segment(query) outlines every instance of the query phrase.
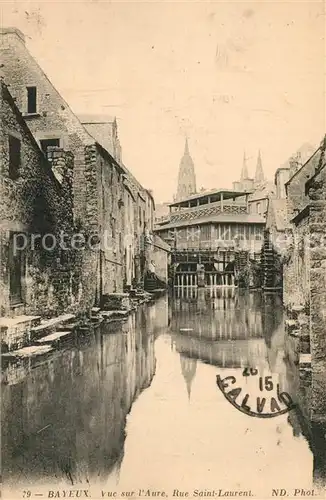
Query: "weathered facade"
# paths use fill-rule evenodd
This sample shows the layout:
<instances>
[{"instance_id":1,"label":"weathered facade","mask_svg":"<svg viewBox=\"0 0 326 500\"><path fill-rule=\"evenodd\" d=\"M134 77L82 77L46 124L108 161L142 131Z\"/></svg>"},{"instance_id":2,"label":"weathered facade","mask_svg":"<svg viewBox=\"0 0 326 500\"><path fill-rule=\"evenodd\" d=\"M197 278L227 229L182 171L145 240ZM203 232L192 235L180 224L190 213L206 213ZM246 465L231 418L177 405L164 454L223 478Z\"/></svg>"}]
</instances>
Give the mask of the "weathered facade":
<instances>
[{"instance_id":1,"label":"weathered facade","mask_svg":"<svg viewBox=\"0 0 326 500\"><path fill-rule=\"evenodd\" d=\"M73 308L79 297L79 287L80 269L78 265L78 252L71 249L63 251L59 244L61 233L71 235L73 227L73 198L72 194L73 172L73 156L59 148L52 148L52 163L47 161L26 124L6 86L1 83L1 116L0 139L1 170L0 199L1 262L0 277L1 316L37 315L41 312L46 316L56 315Z\"/></svg>"},{"instance_id":2,"label":"weathered facade","mask_svg":"<svg viewBox=\"0 0 326 500\"><path fill-rule=\"evenodd\" d=\"M250 214L248 203L248 193L238 192L227 190L214 190L204 192L171 204L169 217L157 223L155 232L172 246L172 263L175 267L176 274L181 273L176 277L178 284L193 285L199 283L197 275L200 266L204 266L203 283L216 285L223 284L234 284L235 272L235 267L245 268L251 259L258 259L262 244L265 219L262 214ZM181 278L180 284L177 278Z\"/></svg>"},{"instance_id":3,"label":"weathered facade","mask_svg":"<svg viewBox=\"0 0 326 500\"><path fill-rule=\"evenodd\" d=\"M155 267L155 271L158 278L163 282L168 283L168 270L169 258L170 246L163 241L159 236L155 234L153 240L151 252L152 259L154 263Z\"/></svg>"},{"instance_id":4,"label":"weathered facade","mask_svg":"<svg viewBox=\"0 0 326 500\"><path fill-rule=\"evenodd\" d=\"M51 147L63 148L71 152L73 159L72 191L73 195L73 221L75 230L82 235L85 242L81 256L80 268L82 272L78 286L80 310L87 311L95 304L99 303L102 295L114 292L122 292L124 284L129 286L142 282L146 265L144 255L144 240L145 228L153 225L153 212L155 208L152 197L136 180L122 163L121 148L118 137L116 120L94 120L83 118L84 124L74 115L67 104L53 86L26 48L24 36L19 30L1 28L0 49L3 65L2 70L5 80L10 83L11 92L23 116L35 139L45 154L49 156Z\"/></svg>"},{"instance_id":5,"label":"weathered facade","mask_svg":"<svg viewBox=\"0 0 326 500\"><path fill-rule=\"evenodd\" d=\"M26 48L24 35L18 30L13 28L2 28L0 32L0 52L3 65L2 70L5 82L10 83L10 91L28 126L43 152L47 154L49 146L57 146L72 152L74 158L73 179L73 215L76 232L83 233L87 240L98 237L99 219L96 166L97 162L97 153L94 139L90 136ZM90 245L86 245L84 250L81 254L82 262L82 276L79 286L79 307L85 311L94 305L94 297L98 294L99 284L97 268L99 267L99 251L90 249Z\"/></svg>"},{"instance_id":6,"label":"weathered facade","mask_svg":"<svg viewBox=\"0 0 326 500\"><path fill-rule=\"evenodd\" d=\"M143 286L145 277L154 254L153 245L153 234L155 203L151 191L145 189L122 162L122 152L119 139L116 120L108 116L84 115L79 117L87 130L101 146L113 156L118 166L122 168L123 176L122 191L123 197L124 221L119 220L118 228L120 228L118 237L122 239L122 245L115 249L116 254L106 257L113 262L114 255L118 257L117 267L121 261L124 265L117 268L115 274L119 274L119 280L127 289L137 286ZM166 255L162 255L163 261L166 262ZM110 291L122 291L115 289ZM120 269L122 276L118 273ZM105 293L110 293L107 289Z\"/></svg>"},{"instance_id":7,"label":"weathered facade","mask_svg":"<svg viewBox=\"0 0 326 500\"><path fill-rule=\"evenodd\" d=\"M286 307L288 318L287 324L289 333L298 339L299 359L302 365L306 359L304 355L311 354L312 382L314 393L319 390L322 396L321 389L324 383L326 360L325 315L326 289L325 271L326 267L325 239L326 219L326 179L325 156L326 139L311 158L301 169L309 173L309 180L302 173L301 197L298 182L297 174L288 183L288 191L289 203L293 208L293 212L298 211L291 221L293 233L293 244L289 247L284 272L284 303ZM318 411L311 408L313 418L318 420L326 411L326 400L321 407L319 398L314 398L318 404Z\"/></svg>"},{"instance_id":8,"label":"weathered facade","mask_svg":"<svg viewBox=\"0 0 326 500\"><path fill-rule=\"evenodd\" d=\"M285 306L290 308L299 305L303 306L309 302L309 276L307 263L309 258L310 250L310 238L309 221L307 217L309 207L311 200L306 189L306 184L309 179L314 176L321 160L321 154L322 148L320 147L304 165L294 173L286 183L286 224L289 229L291 238L288 238L285 257L286 261L286 266L284 276L284 302Z\"/></svg>"}]
</instances>

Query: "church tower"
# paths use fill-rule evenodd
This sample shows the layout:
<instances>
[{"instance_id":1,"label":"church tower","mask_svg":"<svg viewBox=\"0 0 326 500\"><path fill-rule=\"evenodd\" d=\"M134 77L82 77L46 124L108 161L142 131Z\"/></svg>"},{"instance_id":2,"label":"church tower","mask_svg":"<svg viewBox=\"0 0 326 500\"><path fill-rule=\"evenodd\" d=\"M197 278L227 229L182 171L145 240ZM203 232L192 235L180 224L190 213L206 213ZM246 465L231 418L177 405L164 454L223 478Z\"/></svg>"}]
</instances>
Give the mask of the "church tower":
<instances>
[{"instance_id":1,"label":"church tower","mask_svg":"<svg viewBox=\"0 0 326 500\"><path fill-rule=\"evenodd\" d=\"M238 181L233 182L233 189L236 191L249 192L254 190L254 179L250 178L249 175L247 161L246 153L244 152L242 167L241 171L240 180Z\"/></svg>"},{"instance_id":2,"label":"church tower","mask_svg":"<svg viewBox=\"0 0 326 500\"><path fill-rule=\"evenodd\" d=\"M178 178L178 185L177 189L176 200L180 200L189 196L196 193L196 180L195 173L194 164L189 152L188 139L186 139L184 153L182 158L180 162Z\"/></svg>"},{"instance_id":3,"label":"church tower","mask_svg":"<svg viewBox=\"0 0 326 500\"><path fill-rule=\"evenodd\" d=\"M261 184L265 181L264 173L263 171L261 155L260 150L259 151L257 161L255 176L255 183L256 185Z\"/></svg>"}]
</instances>

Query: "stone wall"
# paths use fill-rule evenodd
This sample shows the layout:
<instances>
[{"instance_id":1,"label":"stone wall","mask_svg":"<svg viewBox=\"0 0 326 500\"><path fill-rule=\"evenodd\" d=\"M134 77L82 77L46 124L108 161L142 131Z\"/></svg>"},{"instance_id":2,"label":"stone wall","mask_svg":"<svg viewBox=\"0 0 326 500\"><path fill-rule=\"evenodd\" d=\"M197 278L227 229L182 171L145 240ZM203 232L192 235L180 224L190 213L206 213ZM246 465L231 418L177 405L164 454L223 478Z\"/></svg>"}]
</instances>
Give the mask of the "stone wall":
<instances>
[{"instance_id":1,"label":"stone wall","mask_svg":"<svg viewBox=\"0 0 326 500\"><path fill-rule=\"evenodd\" d=\"M305 191L305 185L308 179L314 175L316 167L318 166L320 158L320 147L309 160L294 174L286 184L286 188L288 204L287 203L289 219L291 219L297 215L309 202L310 200Z\"/></svg>"},{"instance_id":2,"label":"stone wall","mask_svg":"<svg viewBox=\"0 0 326 500\"><path fill-rule=\"evenodd\" d=\"M144 254L144 235L146 224L152 228L154 216L154 204L151 194L142 187L124 165L117 163L118 159L121 163L121 154L117 154L115 159L89 133L74 114L26 48L24 34L13 28L0 28L0 54L2 65L1 71L6 82L10 83L10 89L15 101L38 144L42 146L44 140L55 139L59 140L59 147L72 153L74 160L72 183L73 193L73 226L75 231L84 235L87 242L91 238L100 240L99 245L79 252L79 263L72 279L74 291L78 289L78 298L81 312L87 312L99 299L101 294L122 291L125 273L124 191L123 178L127 177L132 186L133 202L133 213L132 238L133 253L129 253L129 260L133 259L132 272L133 284L142 282L146 265ZM27 88L31 86L36 87L36 113L27 113ZM105 237L107 242L100 248L100 243ZM82 277L79 283L77 277L81 271Z\"/></svg>"},{"instance_id":3,"label":"stone wall","mask_svg":"<svg viewBox=\"0 0 326 500\"><path fill-rule=\"evenodd\" d=\"M0 186L1 256L0 283L1 293L1 315L36 314L52 315L65 311L74 301L71 271L75 257L70 254L64 255L57 244L51 251L45 249L40 240L47 234L52 235L45 238L46 246L51 247L54 240L59 241L61 231L70 232L73 220L72 201L73 155L58 149L51 165L46 160L25 123L6 87L1 85L1 112L0 145L1 182ZM10 243L13 233L21 233L23 238L20 242L22 255L21 284L21 304L16 303L14 308L10 298L10 261L12 254ZM17 178L11 179L9 173L9 136L13 136L21 142L21 160Z\"/></svg>"},{"instance_id":4,"label":"stone wall","mask_svg":"<svg viewBox=\"0 0 326 500\"><path fill-rule=\"evenodd\" d=\"M297 215L292 221L294 238L292 246L289 250L285 267L284 280L284 295L288 318L286 322L289 334L300 339L299 346L300 354L311 353L311 389L314 396L312 400L310 410L312 419L318 421L323 418L326 413L326 394L325 390L326 362L326 240L326 177L325 154L326 140L319 149L319 163L315 165L314 172L303 187L302 199L308 199L309 203Z\"/></svg>"},{"instance_id":5,"label":"stone wall","mask_svg":"<svg viewBox=\"0 0 326 500\"><path fill-rule=\"evenodd\" d=\"M107 294L115 292L122 292L123 287L124 269L124 241L125 233L124 229L125 215L125 203L123 179L123 171L103 148L97 147L97 162L98 190L100 197L99 211L101 248L101 293Z\"/></svg>"},{"instance_id":6,"label":"stone wall","mask_svg":"<svg viewBox=\"0 0 326 500\"><path fill-rule=\"evenodd\" d=\"M159 279L163 281L167 284L168 282L168 253L164 250L158 247L154 247L154 250L152 254L152 260L154 261L155 267L155 272Z\"/></svg>"},{"instance_id":7,"label":"stone wall","mask_svg":"<svg viewBox=\"0 0 326 500\"><path fill-rule=\"evenodd\" d=\"M308 194L311 200L309 215L310 235L310 290L311 294L310 299L310 340L312 372L312 391L314 395L312 402L312 415L315 420L325 419L326 409L326 394L325 387L326 365L326 255L326 167L324 158L326 146L326 138L322 150L323 160L321 167L316 173L307 186Z\"/></svg>"},{"instance_id":8,"label":"stone wall","mask_svg":"<svg viewBox=\"0 0 326 500\"><path fill-rule=\"evenodd\" d=\"M98 152L94 139L90 136L26 48L23 35L18 30L1 28L0 33L0 50L1 60L3 64L2 73L6 82L10 83L10 90L22 114L36 141L40 144L42 140L51 139L59 139L60 147L72 152L74 159L74 165L72 182L73 192L73 226L75 232L84 234L87 244L91 239L94 243L100 232L100 204L101 182L98 176ZM79 311L87 313L99 298L100 288L100 253L98 248L92 249L86 244L85 248L79 252L79 259L78 270L74 273L73 282L74 291L78 290ZM27 86L35 86L37 93L37 104L36 113L27 113ZM82 278L78 283L78 275L81 271Z\"/></svg>"},{"instance_id":9,"label":"stone wall","mask_svg":"<svg viewBox=\"0 0 326 500\"><path fill-rule=\"evenodd\" d=\"M168 282L168 267L170 247L158 236L154 235L153 241L153 245L149 245L149 250L148 259L154 261L155 267L155 272L159 279L163 281L167 284Z\"/></svg>"},{"instance_id":10,"label":"stone wall","mask_svg":"<svg viewBox=\"0 0 326 500\"><path fill-rule=\"evenodd\" d=\"M73 152L75 158L74 181L74 191L75 195L74 206L74 217L84 218L86 207L85 195L88 186L85 180L85 161L84 146L95 142L86 131L77 118L72 112L67 104L55 88L27 49L23 40L16 30L1 28L0 33L0 51L2 66L2 72L5 83L10 84L10 93L14 98L17 106L27 121L29 127L37 141L44 139L56 138L60 139L60 147ZM27 86L35 86L37 90L37 112L33 114L27 114Z\"/></svg>"},{"instance_id":11,"label":"stone wall","mask_svg":"<svg viewBox=\"0 0 326 500\"><path fill-rule=\"evenodd\" d=\"M291 309L293 305L297 306L299 305L305 308L309 307L310 295L310 282L309 277L310 255L309 240L310 236L309 217L303 217L294 224L292 241L289 245L285 253L285 267L283 293L283 300L286 307Z\"/></svg>"},{"instance_id":12,"label":"stone wall","mask_svg":"<svg viewBox=\"0 0 326 500\"><path fill-rule=\"evenodd\" d=\"M134 223L134 206L135 200L129 185L125 185L124 200L124 233L125 231L124 240L124 285L127 287L131 287L135 277L134 264L134 230L135 232Z\"/></svg>"}]
</instances>

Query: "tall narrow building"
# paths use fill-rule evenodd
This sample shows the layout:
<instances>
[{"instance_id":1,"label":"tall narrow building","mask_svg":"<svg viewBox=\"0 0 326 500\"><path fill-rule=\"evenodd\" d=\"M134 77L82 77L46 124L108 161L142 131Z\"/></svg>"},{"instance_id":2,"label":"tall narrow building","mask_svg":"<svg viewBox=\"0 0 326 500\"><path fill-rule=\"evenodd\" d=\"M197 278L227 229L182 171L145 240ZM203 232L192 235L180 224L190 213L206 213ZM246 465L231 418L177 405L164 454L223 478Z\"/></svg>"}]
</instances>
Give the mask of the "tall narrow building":
<instances>
[{"instance_id":1,"label":"tall narrow building","mask_svg":"<svg viewBox=\"0 0 326 500\"><path fill-rule=\"evenodd\" d=\"M176 201L187 197L191 195L196 193L196 181L194 164L189 152L188 139L186 139L184 153L180 163L178 177L178 184L177 188Z\"/></svg>"},{"instance_id":2,"label":"tall narrow building","mask_svg":"<svg viewBox=\"0 0 326 500\"><path fill-rule=\"evenodd\" d=\"M260 150L259 151L257 161L255 176L255 184L260 184L264 182L265 180L262 164L262 162Z\"/></svg>"}]
</instances>

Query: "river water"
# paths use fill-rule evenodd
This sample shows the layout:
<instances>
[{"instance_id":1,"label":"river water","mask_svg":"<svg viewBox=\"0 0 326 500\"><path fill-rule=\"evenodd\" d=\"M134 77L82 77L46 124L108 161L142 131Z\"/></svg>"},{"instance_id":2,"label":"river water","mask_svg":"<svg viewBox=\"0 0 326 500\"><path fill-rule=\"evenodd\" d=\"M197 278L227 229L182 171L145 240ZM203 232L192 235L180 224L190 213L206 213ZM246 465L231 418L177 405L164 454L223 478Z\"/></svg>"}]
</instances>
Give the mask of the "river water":
<instances>
[{"instance_id":1,"label":"river water","mask_svg":"<svg viewBox=\"0 0 326 500\"><path fill-rule=\"evenodd\" d=\"M80 484L100 488L99 498L109 491L135 491L133 497L145 494L146 489L163 490L169 495L185 492L220 490L251 490L251 495L263 498L270 497L273 489L285 489L291 497L296 489L309 490L326 482L326 460L325 427L309 420L310 383L301 379L290 340L284 334L281 299L274 295L264 297L258 293L242 293L232 289L206 290L182 289L151 304L142 306L123 323L103 324L93 332L79 336L74 343L37 360L2 364L2 468L4 489L22 491L34 487L48 497L47 489L78 488ZM216 383L216 376L234 378L243 395L249 394L243 410L227 399ZM275 392L277 384L296 406L288 411ZM262 413L275 414L272 418L257 417L257 403L263 395L266 401ZM246 415L246 408L253 412L256 416Z\"/></svg>"}]
</instances>

